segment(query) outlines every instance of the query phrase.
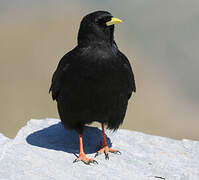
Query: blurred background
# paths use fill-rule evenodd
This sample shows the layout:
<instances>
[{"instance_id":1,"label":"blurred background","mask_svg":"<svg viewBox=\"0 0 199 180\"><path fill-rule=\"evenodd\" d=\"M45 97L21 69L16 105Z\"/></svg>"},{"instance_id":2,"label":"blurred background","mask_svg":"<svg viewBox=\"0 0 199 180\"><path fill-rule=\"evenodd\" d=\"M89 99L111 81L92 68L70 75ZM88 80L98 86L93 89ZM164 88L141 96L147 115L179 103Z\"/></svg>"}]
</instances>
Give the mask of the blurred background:
<instances>
[{"instance_id":1,"label":"blurred background","mask_svg":"<svg viewBox=\"0 0 199 180\"><path fill-rule=\"evenodd\" d=\"M19 129L26 124L26 122L32 118L45 118L47 117L58 118L56 103L52 101L48 92L52 76L61 57L76 45L77 34L80 22L83 16L95 10L106 10L111 12L114 16L122 19L125 22L115 27L115 38L118 46L127 56L131 62L135 75L137 87L137 91L133 98L130 100L127 113L122 128L125 128L142 132L179 139L184 138L199 140L199 84L198 80L199 76L199 4L199 0L169 0L165 1L157 0L127 0L125 1L113 0L102 1L92 0L68 0L48 0L44 1L38 0L22 0L12 1L0 0L0 85L0 132L9 137L14 137Z\"/></svg>"}]
</instances>

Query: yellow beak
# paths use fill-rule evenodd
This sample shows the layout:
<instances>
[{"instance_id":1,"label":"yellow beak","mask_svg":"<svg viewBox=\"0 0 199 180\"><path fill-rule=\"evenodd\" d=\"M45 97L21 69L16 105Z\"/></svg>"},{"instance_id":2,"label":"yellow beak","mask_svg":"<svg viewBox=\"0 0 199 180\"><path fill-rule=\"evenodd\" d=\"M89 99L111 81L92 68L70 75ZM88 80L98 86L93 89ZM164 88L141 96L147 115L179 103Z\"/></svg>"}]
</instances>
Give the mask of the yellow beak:
<instances>
[{"instance_id":1,"label":"yellow beak","mask_svg":"<svg viewBox=\"0 0 199 180\"><path fill-rule=\"evenodd\" d=\"M108 26L120 23L123 23L121 22L123 21L118 18L112 17L110 21L106 22L107 27Z\"/></svg>"}]
</instances>

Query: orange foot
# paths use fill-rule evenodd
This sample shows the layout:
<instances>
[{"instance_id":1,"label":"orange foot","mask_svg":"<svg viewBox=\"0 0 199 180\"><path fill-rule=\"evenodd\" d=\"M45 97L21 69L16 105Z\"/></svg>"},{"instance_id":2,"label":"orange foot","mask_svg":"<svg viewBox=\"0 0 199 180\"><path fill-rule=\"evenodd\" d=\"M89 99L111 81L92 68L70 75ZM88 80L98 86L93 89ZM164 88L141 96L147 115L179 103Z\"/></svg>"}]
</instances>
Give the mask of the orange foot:
<instances>
[{"instance_id":1,"label":"orange foot","mask_svg":"<svg viewBox=\"0 0 199 180\"><path fill-rule=\"evenodd\" d=\"M91 163L98 164L98 162L92 158L87 158L85 154L83 153L84 154L80 154L78 158L73 161L73 163L80 161L84 162L85 164L90 165Z\"/></svg>"},{"instance_id":2,"label":"orange foot","mask_svg":"<svg viewBox=\"0 0 199 180\"><path fill-rule=\"evenodd\" d=\"M117 154L121 154L121 152L115 149L112 149L110 148L106 145L102 147L95 155L95 157L96 157L104 152L105 156L105 159L108 160L109 158L108 152L114 153Z\"/></svg>"}]
</instances>

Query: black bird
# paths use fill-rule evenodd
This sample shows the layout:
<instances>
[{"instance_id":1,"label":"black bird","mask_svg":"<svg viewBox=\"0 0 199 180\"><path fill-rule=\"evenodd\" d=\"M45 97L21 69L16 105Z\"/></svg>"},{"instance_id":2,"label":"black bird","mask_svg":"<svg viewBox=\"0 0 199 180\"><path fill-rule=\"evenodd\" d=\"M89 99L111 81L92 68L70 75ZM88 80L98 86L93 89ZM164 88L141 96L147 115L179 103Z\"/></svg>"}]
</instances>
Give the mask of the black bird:
<instances>
[{"instance_id":1,"label":"black bird","mask_svg":"<svg viewBox=\"0 0 199 180\"><path fill-rule=\"evenodd\" d=\"M97 162L92 158L87 158L83 150L82 136L85 125L93 122L94 121L100 122L102 126L102 133L103 141L101 149L97 153L96 155L100 154L104 151L106 159L108 159L108 152L118 153L118 151L107 146L106 138L104 130L104 124L109 129L117 130L124 119L129 99L136 88L134 77L130 63L124 54L120 52L114 40L114 25L122 22L121 20L112 16L109 12L103 11L96 11L85 16L81 22L78 35L78 45L64 56L60 61L56 70L53 75L51 86L49 91L52 92L52 98L57 101L58 112L62 122L66 128L72 129L76 130L79 135L80 145L80 155L74 162L81 160L82 161L87 164L93 163Z\"/></svg>"}]
</instances>

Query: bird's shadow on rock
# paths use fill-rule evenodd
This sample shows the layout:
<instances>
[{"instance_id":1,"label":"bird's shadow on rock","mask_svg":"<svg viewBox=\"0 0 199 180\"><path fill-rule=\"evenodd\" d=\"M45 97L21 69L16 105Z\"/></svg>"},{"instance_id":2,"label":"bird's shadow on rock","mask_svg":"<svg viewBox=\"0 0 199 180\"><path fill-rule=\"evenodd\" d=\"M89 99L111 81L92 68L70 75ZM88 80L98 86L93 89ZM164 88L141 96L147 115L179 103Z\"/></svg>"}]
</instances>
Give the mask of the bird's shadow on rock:
<instances>
[{"instance_id":1,"label":"bird's shadow on rock","mask_svg":"<svg viewBox=\"0 0 199 180\"><path fill-rule=\"evenodd\" d=\"M73 130L65 129L61 122L56 124L48 127L38 131L34 132L31 134L27 136L26 141L31 145L54 150L68 152L68 153L72 153L74 154L79 153L79 138L77 132ZM83 138L84 152L89 154L97 152L101 146L102 138L102 131L99 129L95 127L90 127L86 126L83 133ZM109 137L106 136L108 146L111 147L112 145Z\"/></svg>"}]
</instances>

